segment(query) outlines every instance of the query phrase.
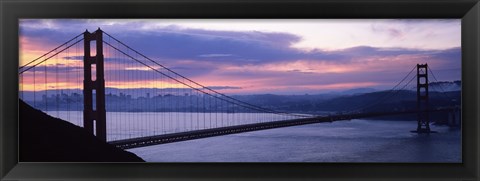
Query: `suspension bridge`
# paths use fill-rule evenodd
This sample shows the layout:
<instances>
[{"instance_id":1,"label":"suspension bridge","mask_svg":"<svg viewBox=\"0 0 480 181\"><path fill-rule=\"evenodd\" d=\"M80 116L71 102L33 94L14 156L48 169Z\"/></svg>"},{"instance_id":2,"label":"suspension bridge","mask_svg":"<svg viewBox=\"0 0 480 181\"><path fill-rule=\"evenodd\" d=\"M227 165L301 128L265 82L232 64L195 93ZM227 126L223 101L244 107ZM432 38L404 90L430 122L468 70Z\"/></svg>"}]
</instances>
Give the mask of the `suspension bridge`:
<instances>
[{"instance_id":1,"label":"suspension bridge","mask_svg":"<svg viewBox=\"0 0 480 181\"><path fill-rule=\"evenodd\" d=\"M416 64L402 80L375 101L356 106L349 111L328 115L303 114L277 110L269 107L259 106L220 92L211 87L204 85L176 72L144 54L104 31L99 29L92 33L85 31L35 59L19 67L19 98L32 106L52 116L65 120L82 127L100 139L118 147L125 149L237 133L298 125L382 116L409 114L417 114L418 125L415 132L422 133L430 133L430 112L449 112L454 117L460 113L457 106L432 107L429 103L429 74L438 81L427 64ZM392 98L411 84L416 79L416 107L408 110L376 112L367 110L372 107ZM129 83L127 88L120 82Z\"/></svg>"}]
</instances>

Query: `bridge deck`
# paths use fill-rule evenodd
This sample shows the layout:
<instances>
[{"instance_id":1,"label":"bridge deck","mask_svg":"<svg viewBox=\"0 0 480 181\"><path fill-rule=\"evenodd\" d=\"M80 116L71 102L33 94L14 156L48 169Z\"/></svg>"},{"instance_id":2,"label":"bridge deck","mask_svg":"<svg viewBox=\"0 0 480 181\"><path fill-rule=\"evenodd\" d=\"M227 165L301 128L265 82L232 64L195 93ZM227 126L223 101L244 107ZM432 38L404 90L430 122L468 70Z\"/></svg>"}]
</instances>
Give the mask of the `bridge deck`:
<instances>
[{"instance_id":1,"label":"bridge deck","mask_svg":"<svg viewBox=\"0 0 480 181\"><path fill-rule=\"evenodd\" d=\"M261 130L284 127L318 123L329 122L362 118L404 114L415 114L419 111L413 110L406 110L408 111L392 112L362 113L339 115L335 115L324 117L317 117L297 119L278 121L232 126L225 127L191 131L186 132L167 134L154 136L142 137L122 140L112 141L108 143L122 149L127 149L162 144L196 139L231 134L253 131ZM443 109L428 110L428 112L436 112L452 110L452 108L441 108Z\"/></svg>"},{"instance_id":2,"label":"bridge deck","mask_svg":"<svg viewBox=\"0 0 480 181\"><path fill-rule=\"evenodd\" d=\"M303 119L299 119L279 121L261 123L249 124L216 128L176 133L145 137L143 137L114 141L108 142L115 146L123 149L127 149L167 143L189 140L210 137L231 134L253 131L275 128L291 126L307 124L323 122L331 122L330 119L322 118L324 119L312 118L307 118Z\"/></svg>"}]
</instances>

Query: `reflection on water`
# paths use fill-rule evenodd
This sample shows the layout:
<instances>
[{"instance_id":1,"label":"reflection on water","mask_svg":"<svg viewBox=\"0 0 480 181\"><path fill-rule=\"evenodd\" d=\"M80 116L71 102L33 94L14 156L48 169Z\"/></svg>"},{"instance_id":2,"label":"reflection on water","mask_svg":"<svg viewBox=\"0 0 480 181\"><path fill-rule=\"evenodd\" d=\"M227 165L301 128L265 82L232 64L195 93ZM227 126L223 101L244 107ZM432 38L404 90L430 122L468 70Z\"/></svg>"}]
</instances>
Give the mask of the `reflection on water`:
<instances>
[{"instance_id":1,"label":"reflection on water","mask_svg":"<svg viewBox=\"0 0 480 181\"><path fill-rule=\"evenodd\" d=\"M194 130L216 128L221 127L255 123L290 119L287 116L263 113L203 113L161 112L107 112L107 141L110 141L149 136L172 133L182 132ZM83 128L83 112L79 111L47 111L46 113L54 117L60 118Z\"/></svg>"},{"instance_id":2,"label":"reflection on water","mask_svg":"<svg viewBox=\"0 0 480 181\"><path fill-rule=\"evenodd\" d=\"M410 131L416 129L416 121L357 120L328 123L322 123L274 129L258 131L200 139L132 149L128 150L150 162L461 162L461 131L457 129L450 129L449 127L432 125L432 130L439 132L428 135L419 135ZM222 113L216 114L162 113L123 113L107 112L107 131L108 141L135 137L225 126L251 123L255 115L247 113L237 114ZM55 111L47 113L55 117L59 117L81 127L83 123L82 118L83 113L79 111ZM271 117L264 121L279 119L281 117Z\"/></svg>"},{"instance_id":3,"label":"reflection on water","mask_svg":"<svg viewBox=\"0 0 480 181\"><path fill-rule=\"evenodd\" d=\"M322 123L266 130L179 142L132 149L128 150L150 162L461 162L461 130L442 126L432 126L432 130L439 132L428 135L419 135L410 131L416 129L416 122L412 121L353 120L328 123Z\"/></svg>"}]
</instances>

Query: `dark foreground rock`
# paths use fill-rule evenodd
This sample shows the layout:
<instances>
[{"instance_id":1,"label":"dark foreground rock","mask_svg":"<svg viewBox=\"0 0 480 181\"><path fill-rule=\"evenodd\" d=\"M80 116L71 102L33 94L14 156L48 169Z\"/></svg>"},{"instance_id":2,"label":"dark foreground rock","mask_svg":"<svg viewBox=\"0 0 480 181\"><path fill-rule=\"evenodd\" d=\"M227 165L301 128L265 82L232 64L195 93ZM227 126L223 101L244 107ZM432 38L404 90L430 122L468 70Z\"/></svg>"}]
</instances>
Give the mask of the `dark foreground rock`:
<instances>
[{"instance_id":1,"label":"dark foreground rock","mask_svg":"<svg viewBox=\"0 0 480 181\"><path fill-rule=\"evenodd\" d=\"M82 128L63 120L52 117L40 111L33 108L24 102L19 100L19 161L22 162L144 162L144 160L132 153L119 149L100 140L87 132Z\"/></svg>"}]
</instances>

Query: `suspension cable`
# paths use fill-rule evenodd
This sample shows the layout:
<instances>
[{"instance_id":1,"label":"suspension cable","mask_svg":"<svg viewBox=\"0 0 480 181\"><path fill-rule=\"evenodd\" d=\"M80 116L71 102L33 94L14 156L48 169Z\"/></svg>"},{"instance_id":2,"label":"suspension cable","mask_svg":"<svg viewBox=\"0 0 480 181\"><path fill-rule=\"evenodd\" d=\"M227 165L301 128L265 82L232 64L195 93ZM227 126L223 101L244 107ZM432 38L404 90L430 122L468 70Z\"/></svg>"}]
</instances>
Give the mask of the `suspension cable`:
<instances>
[{"instance_id":1,"label":"suspension cable","mask_svg":"<svg viewBox=\"0 0 480 181\"><path fill-rule=\"evenodd\" d=\"M448 100L452 100L452 98L446 94L446 92L443 88L441 84L436 77L431 68L432 67L428 67L428 71L432 74L432 76L435 80L435 81L439 83L439 88L440 88L442 92L441 91L441 95L445 96Z\"/></svg>"},{"instance_id":2,"label":"suspension cable","mask_svg":"<svg viewBox=\"0 0 480 181\"><path fill-rule=\"evenodd\" d=\"M416 68L416 64L404 78L400 81L392 88L387 91L384 91L387 93L375 101L375 104L380 101L377 100L381 100L380 102L387 97L389 97L389 95L395 91L395 89L405 81L415 69ZM367 102L367 103L359 105L360 106L355 106L354 108L346 112L354 112L359 110L363 110L366 109L361 107L371 107L373 104L371 102Z\"/></svg>"},{"instance_id":3,"label":"suspension cable","mask_svg":"<svg viewBox=\"0 0 480 181\"><path fill-rule=\"evenodd\" d=\"M19 67L19 70L38 60L55 51L61 47L69 43L77 38L82 35L84 34L82 33L78 35L64 43L48 52L33 60L24 65Z\"/></svg>"},{"instance_id":4,"label":"suspension cable","mask_svg":"<svg viewBox=\"0 0 480 181\"><path fill-rule=\"evenodd\" d=\"M286 114L295 116L300 117L311 117L309 116L303 115L290 113L282 112L277 111L257 106L245 102L226 95L212 89L208 87L202 85L166 67L151 59L145 55L132 48L109 34L105 32L104 33L111 38L124 46L130 50L136 53L146 59L157 65L170 72L186 80L199 86L203 89L205 89L234 101L246 105L250 107L255 107L257 110L271 113L276 114ZM176 81L189 87L193 88L193 87L183 82L176 80ZM213 95L204 91L201 91L201 92L211 96L213 96ZM153 67L149 66L142 62L142 64L152 69L154 69ZM120 50L119 49L115 47L111 47L118 50ZM167 76L166 74L162 73L163 75ZM198 91L200 89L194 88ZM170 76L167 77L174 79ZM220 97L216 96L214 96L218 98ZM138 59L135 61L139 61ZM228 101L232 103L234 102Z\"/></svg>"},{"instance_id":5,"label":"suspension cable","mask_svg":"<svg viewBox=\"0 0 480 181\"><path fill-rule=\"evenodd\" d=\"M223 99L225 98L218 97L202 90L198 88L196 88L181 81L160 71L159 70L152 67L139 60L135 58L123 51L118 49L119 48L115 47L109 43L107 42L103 42L106 44L116 50L128 57L149 68L156 72L161 74L177 82L187 86L192 89L197 90L195 91L201 92L210 96L212 96L222 100L230 103L235 104L235 103L229 100ZM250 109L257 109L255 108L249 107L245 107ZM258 109L256 110L260 111L262 110L258 110Z\"/></svg>"},{"instance_id":6,"label":"suspension cable","mask_svg":"<svg viewBox=\"0 0 480 181\"><path fill-rule=\"evenodd\" d=\"M210 91L220 95L237 102L253 107L257 107L257 109L260 109L267 112L277 114L284 114L296 116L301 117L311 117L309 116L303 115L277 111L257 106L251 104L234 98L214 90L208 87L202 85L197 82L194 81L166 67L151 59L145 55L132 48L121 41L117 39L111 35L105 32L102 33L104 33L108 36L114 40L118 42L127 48L133 51L141 56L146 59L157 65L170 72L176 75L189 81L190 82L202 87L202 89L206 89Z\"/></svg>"},{"instance_id":7,"label":"suspension cable","mask_svg":"<svg viewBox=\"0 0 480 181\"><path fill-rule=\"evenodd\" d=\"M83 41L83 38L81 38L81 39L68 46L52 55L37 63L18 73L21 74L22 74L27 71L34 67L35 67L44 62L55 56L69 48L73 46L82 41Z\"/></svg>"}]
</instances>

